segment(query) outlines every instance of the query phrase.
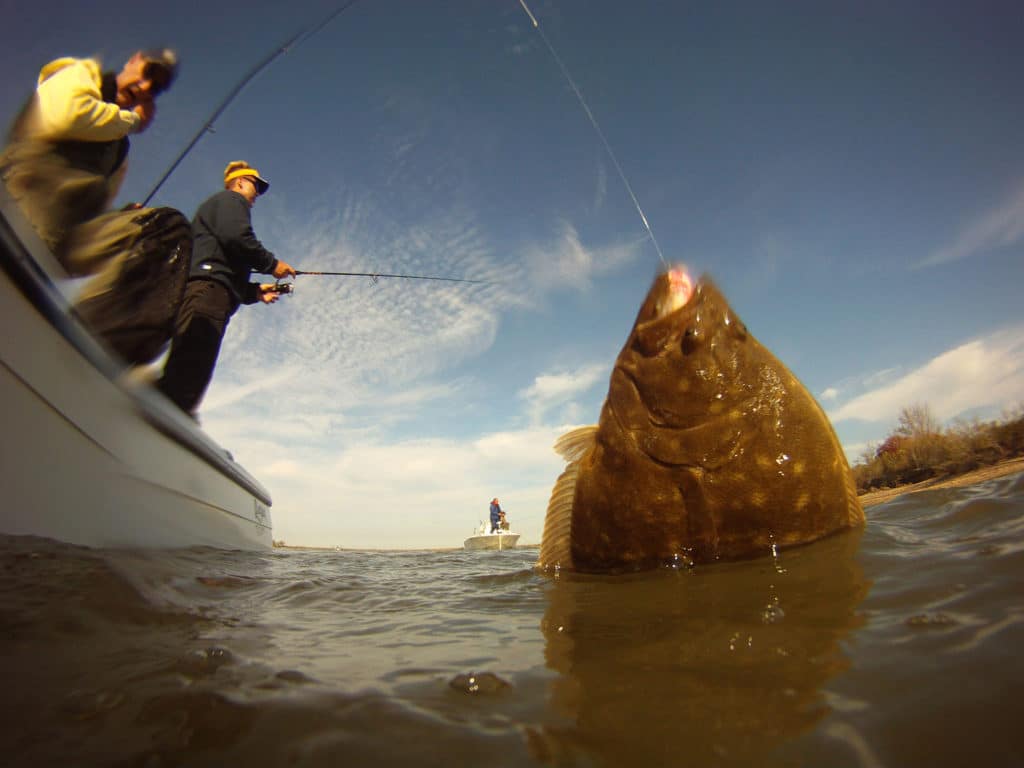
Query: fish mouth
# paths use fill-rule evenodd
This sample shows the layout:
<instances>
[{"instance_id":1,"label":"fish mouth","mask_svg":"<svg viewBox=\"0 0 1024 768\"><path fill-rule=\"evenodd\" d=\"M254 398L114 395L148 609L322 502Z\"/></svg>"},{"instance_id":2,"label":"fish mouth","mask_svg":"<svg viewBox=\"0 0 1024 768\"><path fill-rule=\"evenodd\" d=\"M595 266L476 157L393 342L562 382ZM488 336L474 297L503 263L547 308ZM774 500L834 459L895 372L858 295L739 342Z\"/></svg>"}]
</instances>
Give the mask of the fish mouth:
<instances>
[{"instance_id":1,"label":"fish mouth","mask_svg":"<svg viewBox=\"0 0 1024 768\"><path fill-rule=\"evenodd\" d=\"M695 281L684 267L675 267L658 276L641 309L631 337L616 363L613 374L624 378L634 399L646 410L648 423L656 428L686 428L694 419L692 404L687 401L676 401L666 390L676 391L670 382L682 377L694 377L695 386L707 389L715 386L708 373L709 367L718 371L718 356L728 355L734 344L721 342L742 341L746 338L745 326L734 316L714 282L705 274Z\"/></svg>"},{"instance_id":2,"label":"fish mouth","mask_svg":"<svg viewBox=\"0 0 1024 768\"><path fill-rule=\"evenodd\" d=\"M658 276L639 313L634 327L635 337L645 355L655 354L666 344L685 330L690 316L697 311L706 281L702 278L696 281L686 267L675 266Z\"/></svg>"},{"instance_id":3,"label":"fish mouth","mask_svg":"<svg viewBox=\"0 0 1024 768\"><path fill-rule=\"evenodd\" d=\"M654 322L662 319L686 306L694 295L699 286L685 267L678 266L669 269L664 276L666 286L655 302L655 315Z\"/></svg>"}]
</instances>

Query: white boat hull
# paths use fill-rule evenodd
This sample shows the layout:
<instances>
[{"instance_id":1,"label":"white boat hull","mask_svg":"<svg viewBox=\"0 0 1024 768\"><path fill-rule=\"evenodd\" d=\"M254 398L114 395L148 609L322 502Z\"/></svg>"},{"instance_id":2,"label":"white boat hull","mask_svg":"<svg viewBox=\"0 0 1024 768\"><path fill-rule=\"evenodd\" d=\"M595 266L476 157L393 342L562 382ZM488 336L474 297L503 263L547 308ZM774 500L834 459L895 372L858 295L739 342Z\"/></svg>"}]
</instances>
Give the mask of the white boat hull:
<instances>
[{"instance_id":1,"label":"white boat hull","mask_svg":"<svg viewBox=\"0 0 1024 768\"><path fill-rule=\"evenodd\" d=\"M480 534L469 537L464 542L464 548L468 550L497 550L510 549L515 547L520 535L516 533L495 533L493 534Z\"/></svg>"},{"instance_id":2,"label":"white boat hull","mask_svg":"<svg viewBox=\"0 0 1024 768\"><path fill-rule=\"evenodd\" d=\"M49 257L15 210L5 190L0 187L0 245L3 268L0 272L0 398L5 436L0 441L0 481L4 500L0 505L0 533L41 536L81 545L100 547L159 547L208 546L259 550L273 545L268 492L177 409L148 386L126 387L118 383L118 366L65 310L60 296L39 266Z\"/></svg>"}]
</instances>

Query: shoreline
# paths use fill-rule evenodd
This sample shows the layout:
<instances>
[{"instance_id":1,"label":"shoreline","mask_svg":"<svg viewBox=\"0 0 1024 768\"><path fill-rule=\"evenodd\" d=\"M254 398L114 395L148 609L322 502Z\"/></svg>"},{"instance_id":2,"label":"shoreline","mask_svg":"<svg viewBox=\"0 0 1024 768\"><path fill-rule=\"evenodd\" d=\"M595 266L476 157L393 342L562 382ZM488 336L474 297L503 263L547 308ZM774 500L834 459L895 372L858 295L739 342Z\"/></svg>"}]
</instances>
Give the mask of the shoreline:
<instances>
[{"instance_id":1,"label":"shoreline","mask_svg":"<svg viewBox=\"0 0 1024 768\"><path fill-rule=\"evenodd\" d=\"M865 509L908 493L914 493L926 490L967 486L1024 471L1024 457L1015 457L990 466L984 467L961 474L931 478L922 482L869 492L857 496Z\"/></svg>"}]
</instances>

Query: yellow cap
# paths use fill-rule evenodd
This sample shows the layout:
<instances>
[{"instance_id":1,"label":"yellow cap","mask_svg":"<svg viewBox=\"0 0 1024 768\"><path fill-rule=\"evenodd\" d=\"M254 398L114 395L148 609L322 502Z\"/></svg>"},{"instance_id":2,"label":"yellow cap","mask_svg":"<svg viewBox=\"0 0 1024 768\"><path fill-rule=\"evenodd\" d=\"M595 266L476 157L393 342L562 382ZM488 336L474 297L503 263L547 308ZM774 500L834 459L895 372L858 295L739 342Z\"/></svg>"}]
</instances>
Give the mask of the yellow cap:
<instances>
[{"instance_id":1,"label":"yellow cap","mask_svg":"<svg viewBox=\"0 0 1024 768\"><path fill-rule=\"evenodd\" d=\"M226 167L224 173L224 183L226 187L232 180L243 177L251 177L255 182L258 194L263 195L269 188L269 182L262 178L257 170L244 161L232 161Z\"/></svg>"}]
</instances>

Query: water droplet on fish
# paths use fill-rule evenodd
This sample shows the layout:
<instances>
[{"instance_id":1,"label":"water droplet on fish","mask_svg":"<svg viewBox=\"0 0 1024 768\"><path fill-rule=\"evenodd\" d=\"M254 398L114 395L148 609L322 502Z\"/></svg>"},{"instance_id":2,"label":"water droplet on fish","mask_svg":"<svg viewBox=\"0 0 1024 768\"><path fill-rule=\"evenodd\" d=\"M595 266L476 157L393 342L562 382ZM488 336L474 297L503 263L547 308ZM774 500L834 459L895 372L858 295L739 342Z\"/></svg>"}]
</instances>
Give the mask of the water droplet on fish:
<instances>
[{"instance_id":1,"label":"water droplet on fish","mask_svg":"<svg viewBox=\"0 0 1024 768\"><path fill-rule=\"evenodd\" d=\"M666 565L673 569L691 568L694 564L693 558L689 555L685 553L677 553L679 552L673 554L671 561Z\"/></svg>"},{"instance_id":2,"label":"water droplet on fish","mask_svg":"<svg viewBox=\"0 0 1024 768\"><path fill-rule=\"evenodd\" d=\"M763 624L773 624L779 622L784 618L785 614L781 607L776 603L772 602L767 605L762 612L761 617Z\"/></svg>"}]
</instances>

